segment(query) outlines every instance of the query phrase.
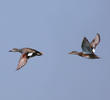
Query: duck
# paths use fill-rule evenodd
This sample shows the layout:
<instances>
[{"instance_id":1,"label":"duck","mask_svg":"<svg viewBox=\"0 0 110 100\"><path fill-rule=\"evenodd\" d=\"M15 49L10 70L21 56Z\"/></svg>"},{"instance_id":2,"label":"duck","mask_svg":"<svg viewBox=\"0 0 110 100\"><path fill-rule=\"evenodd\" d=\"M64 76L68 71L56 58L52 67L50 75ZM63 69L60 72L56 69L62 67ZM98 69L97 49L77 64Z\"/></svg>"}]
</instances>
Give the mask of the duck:
<instances>
[{"instance_id":1,"label":"duck","mask_svg":"<svg viewBox=\"0 0 110 100\"><path fill-rule=\"evenodd\" d=\"M90 59L99 59L100 57L95 54L95 51L96 47L100 42L100 35L101 34L97 33L94 39L93 39L90 43L86 37L83 38L81 48L82 48L82 52L73 51L69 52L69 54L76 55Z\"/></svg>"},{"instance_id":2,"label":"duck","mask_svg":"<svg viewBox=\"0 0 110 100\"><path fill-rule=\"evenodd\" d=\"M30 48L20 48L22 49L15 48L11 49L13 50L9 50L9 52L17 52L21 53L21 56L19 60L18 65L16 69L17 70L21 69L24 65L25 66L29 58L31 58L35 56L40 56L44 54L34 49Z\"/></svg>"}]
</instances>

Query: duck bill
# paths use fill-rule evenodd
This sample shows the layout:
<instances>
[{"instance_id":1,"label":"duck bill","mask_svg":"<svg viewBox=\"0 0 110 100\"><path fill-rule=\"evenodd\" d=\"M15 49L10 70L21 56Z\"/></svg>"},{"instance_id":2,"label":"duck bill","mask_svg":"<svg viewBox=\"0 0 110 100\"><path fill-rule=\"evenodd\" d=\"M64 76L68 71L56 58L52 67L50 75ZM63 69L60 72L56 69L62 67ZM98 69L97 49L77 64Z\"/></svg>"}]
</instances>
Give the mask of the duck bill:
<instances>
[{"instance_id":1,"label":"duck bill","mask_svg":"<svg viewBox=\"0 0 110 100\"><path fill-rule=\"evenodd\" d=\"M9 50L8 52L13 52L13 50Z\"/></svg>"},{"instance_id":2,"label":"duck bill","mask_svg":"<svg viewBox=\"0 0 110 100\"><path fill-rule=\"evenodd\" d=\"M14 50L13 50L9 50L9 52L18 52Z\"/></svg>"}]
</instances>

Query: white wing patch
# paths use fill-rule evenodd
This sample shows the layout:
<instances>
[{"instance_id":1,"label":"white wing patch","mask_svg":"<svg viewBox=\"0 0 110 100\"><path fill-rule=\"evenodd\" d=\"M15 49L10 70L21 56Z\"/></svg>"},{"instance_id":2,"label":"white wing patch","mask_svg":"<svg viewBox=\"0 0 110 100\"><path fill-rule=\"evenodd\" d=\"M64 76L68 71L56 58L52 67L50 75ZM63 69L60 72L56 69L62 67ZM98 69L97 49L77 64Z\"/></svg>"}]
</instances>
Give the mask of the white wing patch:
<instances>
[{"instance_id":1,"label":"white wing patch","mask_svg":"<svg viewBox=\"0 0 110 100\"><path fill-rule=\"evenodd\" d=\"M92 52L93 50L93 53L95 53L95 49L93 48Z\"/></svg>"},{"instance_id":2,"label":"white wing patch","mask_svg":"<svg viewBox=\"0 0 110 100\"><path fill-rule=\"evenodd\" d=\"M34 54L32 53L28 53L28 56L32 56Z\"/></svg>"}]
</instances>

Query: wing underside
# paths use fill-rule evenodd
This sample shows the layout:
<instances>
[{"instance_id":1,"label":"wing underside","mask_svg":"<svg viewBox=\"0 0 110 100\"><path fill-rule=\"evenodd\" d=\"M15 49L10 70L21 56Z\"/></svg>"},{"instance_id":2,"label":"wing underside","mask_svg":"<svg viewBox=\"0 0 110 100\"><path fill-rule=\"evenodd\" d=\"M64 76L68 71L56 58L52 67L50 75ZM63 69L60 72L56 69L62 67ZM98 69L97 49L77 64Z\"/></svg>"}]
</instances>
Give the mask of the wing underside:
<instances>
[{"instance_id":1,"label":"wing underside","mask_svg":"<svg viewBox=\"0 0 110 100\"><path fill-rule=\"evenodd\" d=\"M21 69L27 62L27 55L26 54L22 54L19 61L18 65L16 69L17 70Z\"/></svg>"},{"instance_id":2,"label":"wing underside","mask_svg":"<svg viewBox=\"0 0 110 100\"><path fill-rule=\"evenodd\" d=\"M83 52L87 54L91 54L92 52L92 47L91 49L90 44L87 38L85 37L84 36L81 47Z\"/></svg>"},{"instance_id":3,"label":"wing underside","mask_svg":"<svg viewBox=\"0 0 110 100\"><path fill-rule=\"evenodd\" d=\"M97 45L98 45L100 41L100 37L99 33L97 33L95 38L94 38L90 44L91 47L95 49Z\"/></svg>"}]
</instances>

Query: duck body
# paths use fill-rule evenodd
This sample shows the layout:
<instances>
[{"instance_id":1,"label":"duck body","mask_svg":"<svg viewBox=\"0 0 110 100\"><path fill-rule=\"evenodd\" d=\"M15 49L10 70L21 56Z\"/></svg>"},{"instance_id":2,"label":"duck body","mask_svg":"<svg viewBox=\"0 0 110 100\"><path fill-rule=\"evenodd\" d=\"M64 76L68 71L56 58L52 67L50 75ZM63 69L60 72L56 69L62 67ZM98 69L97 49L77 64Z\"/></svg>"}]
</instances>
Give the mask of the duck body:
<instances>
[{"instance_id":1,"label":"duck body","mask_svg":"<svg viewBox=\"0 0 110 100\"><path fill-rule=\"evenodd\" d=\"M101 58L97 56L94 52L96 47L99 43L100 41L100 36L98 32L96 36L94 39L93 39L91 43L90 44L88 40L85 36L83 39L81 47L82 48L82 52L80 52L74 51L68 53L70 54L77 55L83 57L91 59L97 59Z\"/></svg>"},{"instance_id":2,"label":"duck body","mask_svg":"<svg viewBox=\"0 0 110 100\"><path fill-rule=\"evenodd\" d=\"M99 59L101 57L99 57L93 53L91 54L86 54L82 52L81 52L71 51L73 52L69 52L69 54L77 55L85 58L92 59Z\"/></svg>"},{"instance_id":3,"label":"duck body","mask_svg":"<svg viewBox=\"0 0 110 100\"><path fill-rule=\"evenodd\" d=\"M30 48L24 48L20 49L16 48L11 49L13 50L9 50L9 52L18 52L22 54L26 54L28 58L36 56L41 56L42 54L42 53L34 49Z\"/></svg>"},{"instance_id":4,"label":"duck body","mask_svg":"<svg viewBox=\"0 0 110 100\"><path fill-rule=\"evenodd\" d=\"M11 49L13 50L9 50L9 52L18 52L22 54L19 61L17 68L17 70L21 68L26 64L28 59L35 56L41 56L42 54L42 53L34 49L30 48L24 48L20 49L16 48Z\"/></svg>"}]
</instances>

